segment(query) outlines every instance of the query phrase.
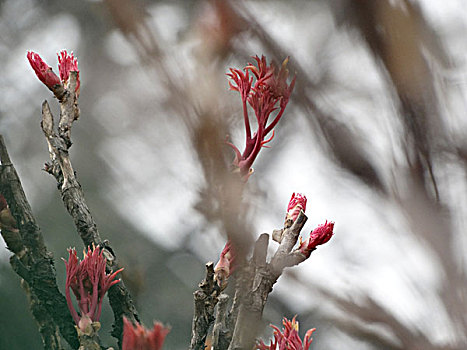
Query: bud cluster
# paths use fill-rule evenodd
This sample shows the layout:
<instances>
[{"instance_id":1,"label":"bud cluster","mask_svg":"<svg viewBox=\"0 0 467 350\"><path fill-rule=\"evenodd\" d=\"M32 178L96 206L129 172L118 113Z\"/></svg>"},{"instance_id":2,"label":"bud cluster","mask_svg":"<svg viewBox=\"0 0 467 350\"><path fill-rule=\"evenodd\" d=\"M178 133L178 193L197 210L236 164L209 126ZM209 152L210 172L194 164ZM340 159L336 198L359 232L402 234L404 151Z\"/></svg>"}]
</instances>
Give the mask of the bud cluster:
<instances>
[{"instance_id":1,"label":"bud cluster","mask_svg":"<svg viewBox=\"0 0 467 350\"><path fill-rule=\"evenodd\" d=\"M84 331L93 322L98 322L101 314L103 298L109 288L121 280L115 280L116 275L124 269L122 268L110 274L106 274L106 260L103 256L103 253L98 246L93 249L88 248L88 253L84 252L83 261L78 259L76 249L68 249L69 255L68 261L64 260L66 267L66 298L68 307L77 326ZM70 288L77 299L80 313L80 317L71 302Z\"/></svg>"},{"instance_id":2,"label":"bud cluster","mask_svg":"<svg viewBox=\"0 0 467 350\"><path fill-rule=\"evenodd\" d=\"M246 131L246 144L243 153L234 145L228 141L227 144L232 147L235 153L235 158L233 164L240 172L241 177L246 181L253 171L251 167L259 152L269 142L273 139L274 135L273 129L281 118L287 105L295 84L295 76L289 85L287 81L289 73L286 67L288 62L288 58L284 60L282 65L279 70L274 63L267 65L265 56L260 57L254 56L256 64L249 63L243 70L230 68L230 73L226 73L232 82L228 82L231 89L239 92L242 100L243 108L244 120ZM248 113L247 102L254 111L258 127L257 131L252 135ZM269 118L277 109L278 111L271 123ZM270 139L265 139L270 132L272 132ZM251 71L253 76L249 76Z\"/></svg>"},{"instance_id":3,"label":"bud cluster","mask_svg":"<svg viewBox=\"0 0 467 350\"><path fill-rule=\"evenodd\" d=\"M262 340L257 344L255 350L308 350L312 342L311 334L317 329L314 328L307 331L303 340L303 342L299 336L299 324L296 320L295 316L291 321L284 317L283 322L284 327L282 331L277 327L273 325L269 325L274 329L274 339L271 341L269 346L265 344Z\"/></svg>"},{"instance_id":4,"label":"bud cluster","mask_svg":"<svg viewBox=\"0 0 467 350\"><path fill-rule=\"evenodd\" d=\"M309 238L304 241L300 238L298 250L308 258L313 250L315 250L318 245L324 244L330 240L333 235L334 223L326 221L325 223L315 228L310 234ZM302 209L305 213L307 200L306 196L299 193L293 193L287 208L286 218L284 226L289 228L297 218Z\"/></svg>"}]
</instances>

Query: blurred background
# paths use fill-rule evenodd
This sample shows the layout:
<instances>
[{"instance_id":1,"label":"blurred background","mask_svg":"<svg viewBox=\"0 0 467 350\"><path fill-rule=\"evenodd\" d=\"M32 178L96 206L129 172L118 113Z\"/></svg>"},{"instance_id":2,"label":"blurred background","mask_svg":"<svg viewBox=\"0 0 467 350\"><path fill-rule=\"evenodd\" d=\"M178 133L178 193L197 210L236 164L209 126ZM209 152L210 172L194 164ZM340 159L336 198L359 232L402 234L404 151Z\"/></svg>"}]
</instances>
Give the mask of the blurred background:
<instances>
[{"instance_id":1,"label":"blurred background","mask_svg":"<svg viewBox=\"0 0 467 350\"><path fill-rule=\"evenodd\" d=\"M270 147L261 151L243 195L245 225L253 238L281 227L291 192L301 192L308 196L306 238L309 231L326 220L336 221L334 238L300 266L286 271L275 286L265 311L265 325L298 315L302 336L308 328L316 327L312 349L467 349L467 230L467 8L463 0L433 0L187 1L113 0L103 1L41 0L4 0L0 2L0 128L50 250L54 253L60 288L64 287L64 264L60 261L69 246L83 247L60 199L54 178L41 170L49 155L40 127L42 100L48 99L57 117L59 108L48 90L38 81L26 58L26 50L36 51L57 73L56 52L71 49L78 58L81 78L80 119L73 125L71 158L102 236L110 240L125 271L123 276L146 326L156 319L172 326L165 349L187 349L190 338L193 303L192 294L203 277L205 261L216 261L226 239L226 226L216 214L221 199L216 198L219 175L234 155L222 144L227 134L239 148L243 148L244 132L240 95L228 90L226 75L229 67L242 68L257 54L279 62L290 55L289 71L298 75L295 90ZM9 252L0 248L0 349L40 349L40 337L18 279L8 264ZM105 345L116 345L109 333L113 318L107 300L100 335ZM273 333L265 326L265 340Z\"/></svg>"}]
</instances>

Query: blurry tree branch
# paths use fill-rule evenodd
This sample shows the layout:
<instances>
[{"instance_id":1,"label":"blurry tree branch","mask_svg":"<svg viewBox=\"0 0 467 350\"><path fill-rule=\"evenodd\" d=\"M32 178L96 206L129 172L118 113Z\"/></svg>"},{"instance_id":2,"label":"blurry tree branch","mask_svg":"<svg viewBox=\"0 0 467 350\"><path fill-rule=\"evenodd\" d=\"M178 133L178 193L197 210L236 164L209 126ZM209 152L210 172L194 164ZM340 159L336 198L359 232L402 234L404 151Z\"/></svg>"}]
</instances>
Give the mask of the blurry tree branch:
<instances>
[{"instance_id":1,"label":"blurry tree branch","mask_svg":"<svg viewBox=\"0 0 467 350\"><path fill-rule=\"evenodd\" d=\"M330 291L320 288L319 292L325 295L328 299L332 301L343 311L351 317L340 318L332 317L333 323L350 334L356 336L367 339L371 339L375 345L382 346L386 349L404 349L409 350L413 349L440 350L448 350L461 349L453 346L439 345L434 344L426 335L417 330L409 328L398 320L395 316L370 297L366 296L361 303L341 297ZM376 331L370 330L364 325L373 325L375 324L384 325L390 329L393 338L390 341L387 337L383 337Z\"/></svg>"},{"instance_id":2,"label":"blurry tree branch","mask_svg":"<svg viewBox=\"0 0 467 350\"><path fill-rule=\"evenodd\" d=\"M403 1L397 7L385 0L377 3L370 1L350 1L349 7L355 12L350 18L355 20L355 25L376 57L381 60L395 88L401 104L400 116L406 128L408 140L408 160L420 180L425 184L426 172L431 180L436 198L439 198L438 186L434 177L432 155L439 143L444 141L445 136L440 119L433 78L427 62L427 58L423 51L423 47L435 47L429 43L435 42L436 38L433 32L429 36L426 23L419 8L411 2ZM436 50L442 54L441 47L437 46Z\"/></svg>"}]
</instances>

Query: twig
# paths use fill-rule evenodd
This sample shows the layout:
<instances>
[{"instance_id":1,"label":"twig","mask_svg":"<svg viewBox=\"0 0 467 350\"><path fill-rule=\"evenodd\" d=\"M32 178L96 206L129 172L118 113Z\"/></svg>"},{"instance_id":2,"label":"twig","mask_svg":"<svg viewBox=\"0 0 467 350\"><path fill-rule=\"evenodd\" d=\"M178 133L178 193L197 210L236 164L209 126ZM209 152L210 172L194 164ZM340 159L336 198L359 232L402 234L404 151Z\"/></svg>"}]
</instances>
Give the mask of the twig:
<instances>
[{"instance_id":1,"label":"twig","mask_svg":"<svg viewBox=\"0 0 467 350\"><path fill-rule=\"evenodd\" d=\"M118 267L117 259L115 255L114 250L108 241L103 241L85 199L84 194L74 172L68 151L72 144L71 139L71 130L73 122L79 118L79 110L74 89L76 85L76 72L70 72L70 86L65 95L60 101L60 117L57 131L54 130L54 119L47 101L42 104L42 121L41 126L47 141L50 155L51 163L46 165L46 171L54 176L58 184L58 188L61 194L62 200L68 212L72 218L85 247L100 246L107 260L107 272L115 271ZM109 301L114 313L114 321L112 336L118 339L120 346L123 330L123 316L134 323L139 322L139 317L130 294L122 281L110 289L108 293Z\"/></svg>"},{"instance_id":2,"label":"twig","mask_svg":"<svg viewBox=\"0 0 467 350\"><path fill-rule=\"evenodd\" d=\"M31 309L39 325L46 323L50 326L40 328L45 348L52 344L61 344L54 329L58 326L62 335L71 346L76 349L79 345L73 321L67 307L65 298L58 289L56 281L56 274L53 259L44 244L42 234L32 214L31 208L27 200L17 173L10 159L2 136L0 134L0 193L5 197L16 223L22 242L22 246L10 260L12 267L28 284L31 294ZM38 315L47 319L37 319ZM11 242L6 241L8 246L12 246ZM8 236L3 237L8 240Z\"/></svg>"}]
</instances>

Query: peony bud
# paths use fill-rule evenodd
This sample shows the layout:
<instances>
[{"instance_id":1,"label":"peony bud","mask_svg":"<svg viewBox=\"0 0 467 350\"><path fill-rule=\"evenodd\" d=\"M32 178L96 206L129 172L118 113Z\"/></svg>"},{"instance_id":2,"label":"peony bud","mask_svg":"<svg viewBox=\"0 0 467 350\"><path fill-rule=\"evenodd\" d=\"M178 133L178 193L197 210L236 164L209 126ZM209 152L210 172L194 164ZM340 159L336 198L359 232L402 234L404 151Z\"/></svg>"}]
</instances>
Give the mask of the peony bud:
<instances>
[{"instance_id":1,"label":"peony bud","mask_svg":"<svg viewBox=\"0 0 467 350\"><path fill-rule=\"evenodd\" d=\"M286 221L287 223L287 220L292 220L292 222L294 222L302 209L305 213L307 200L306 196L299 193L293 193L290 200L287 208Z\"/></svg>"},{"instance_id":2,"label":"peony bud","mask_svg":"<svg viewBox=\"0 0 467 350\"><path fill-rule=\"evenodd\" d=\"M27 57L31 66L35 72L40 81L46 85L50 90L53 90L55 86L61 84L59 77L53 72L51 67L46 64L38 54L28 50Z\"/></svg>"},{"instance_id":3,"label":"peony bud","mask_svg":"<svg viewBox=\"0 0 467 350\"><path fill-rule=\"evenodd\" d=\"M57 53L58 58L59 66L60 77L65 87L68 88L69 84L69 78L70 72L74 71L77 72L76 93L79 96L80 86L80 82L78 65L77 58L75 58L73 52L69 55L66 50L62 50L59 54Z\"/></svg>"},{"instance_id":4,"label":"peony bud","mask_svg":"<svg viewBox=\"0 0 467 350\"><path fill-rule=\"evenodd\" d=\"M122 268L110 274L106 274L106 260L103 256L103 252L97 246L93 250L89 248L82 261L79 260L75 249L68 249L69 257L68 261L64 260L66 267L66 287L65 291L67 303L69 309L75 322L84 333L91 322L98 322L101 314L103 298L108 289L120 281L115 279L116 275L124 269ZM70 293L71 288L78 302L78 306L80 311L80 317L73 306Z\"/></svg>"},{"instance_id":5,"label":"peony bud","mask_svg":"<svg viewBox=\"0 0 467 350\"><path fill-rule=\"evenodd\" d=\"M320 225L311 232L310 236L307 240L302 242L301 237L300 238L299 246L298 250L302 253L308 258L313 250L316 249L316 246L324 244L330 240L333 234L334 222L328 222L326 221L324 225Z\"/></svg>"},{"instance_id":6,"label":"peony bud","mask_svg":"<svg viewBox=\"0 0 467 350\"><path fill-rule=\"evenodd\" d=\"M230 89L239 92L242 102L246 136L245 150L242 152L230 142L225 142L234 150L235 156L233 165L238 168L242 179L245 183L252 172L252 165L263 147L268 148L266 144L272 140L274 133L268 139L268 134L274 131L274 128L282 117L294 87L295 81L295 76L289 85L287 81L289 73L286 67L288 59L287 57L279 71L274 63L267 65L265 56L260 57L254 56L255 64L249 63L243 70L231 68L227 75L230 79L229 83ZM252 132L248 108L248 104L253 110L258 127L256 131Z\"/></svg>"}]
</instances>

